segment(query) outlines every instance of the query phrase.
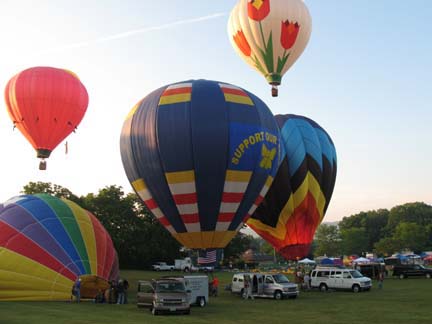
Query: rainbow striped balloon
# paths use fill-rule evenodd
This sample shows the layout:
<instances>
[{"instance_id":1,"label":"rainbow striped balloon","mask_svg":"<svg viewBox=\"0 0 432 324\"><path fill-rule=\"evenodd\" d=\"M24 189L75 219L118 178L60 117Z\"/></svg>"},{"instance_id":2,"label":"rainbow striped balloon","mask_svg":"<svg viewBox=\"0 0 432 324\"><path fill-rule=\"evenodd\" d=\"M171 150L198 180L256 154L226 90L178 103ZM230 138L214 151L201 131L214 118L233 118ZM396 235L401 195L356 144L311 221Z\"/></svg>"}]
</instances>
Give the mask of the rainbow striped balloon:
<instances>
[{"instance_id":1,"label":"rainbow striped balloon","mask_svg":"<svg viewBox=\"0 0 432 324\"><path fill-rule=\"evenodd\" d=\"M326 131L314 121L306 117L295 115L276 115L275 117L281 132L281 151L282 161L272 185L260 206L256 210L247 223L253 230L274 246L277 251L287 259L294 260L306 256L309 251L316 229L323 219L331 198L336 180L337 162L335 146Z\"/></svg>"},{"instance_id":2,"label":"rainbow striped balloon","mask_svg":"<svg viewBox=\"0 0 432 324\"><path fill-rule=\"evenodd\" d=\"M45 194L17 196L0 205L0 300L66 300L70 298L72 285L77 278L91 275L104 280L117 280L119 272L117 255L110 236L96 217L73 202L66 199L61 199Z\"/></svg>"}]
</instances>

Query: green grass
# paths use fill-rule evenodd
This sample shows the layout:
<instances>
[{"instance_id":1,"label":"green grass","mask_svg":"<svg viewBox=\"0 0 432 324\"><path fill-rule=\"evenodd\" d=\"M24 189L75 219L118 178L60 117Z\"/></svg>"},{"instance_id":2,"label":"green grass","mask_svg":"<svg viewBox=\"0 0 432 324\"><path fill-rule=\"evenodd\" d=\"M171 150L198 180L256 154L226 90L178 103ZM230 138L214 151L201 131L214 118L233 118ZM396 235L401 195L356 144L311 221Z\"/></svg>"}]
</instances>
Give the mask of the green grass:
<instances>
[{"instance_id":1,"label":"green grass","mask_svg":"<svg viewBox=\"0 0 432 324\"><path fill-rule=\"evenodd\" d=\"M432 290L432 280L422 279L385 279L383 290L378 290L374 281L375 287L369 292L355 293L342 291L322 293L317 291L309 292L302 292L298 299L277 301L268 299L242 300L239 296L233 295L222 289L231 281L232 273L217 273L221 283L219 297L211 298L209 304L204 308L193 307L191 316L154 316L146 309L138 309L135 304L136 283L138 279L149 279L159 276L159 273L144 271L122 271L122 276L128 279L131 285L129 293L129 304L125 305L95 304L91 302L83 302L79 304L64 302L0 302L0 323L15 324L29 323L46 324L67 324L78 323L82 324L109 323L173 323L238 323L316 323L430 323L432 316L431 294Z\"/></svg>"}]
</instances>

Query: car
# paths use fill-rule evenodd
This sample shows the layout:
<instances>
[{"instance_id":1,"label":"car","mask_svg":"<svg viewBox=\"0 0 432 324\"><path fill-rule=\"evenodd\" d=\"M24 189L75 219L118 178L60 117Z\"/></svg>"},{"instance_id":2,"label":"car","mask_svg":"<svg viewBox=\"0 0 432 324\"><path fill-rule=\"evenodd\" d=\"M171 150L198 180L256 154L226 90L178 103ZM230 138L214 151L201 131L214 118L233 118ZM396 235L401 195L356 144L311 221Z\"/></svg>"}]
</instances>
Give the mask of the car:
<instances>
[{"instance_id":1,"label":"car","mask_svg":"<svg viewBox=\"0 0 432 324\"><path fill-rule=\"evenodd\" d=\"M432 276L432 269L425 268L423 265L415 264L406 264L402 265L395 265L393 269L393 276L396 276L402 279L410 277L424 277L430 279Z\"/></svg>"},{"instance_id":2,"label":"car","mask_svg":"<svg viewBox=\"0 0 432 324\"><path fill-rule=\"evenodd\" d=\"M208 272L212 272L214 271L214 267L212 266L205 266L201 265L197 267L198 269L198 271L207 273Z\"/></svg>"},{"instance_id":3,"label":"car","mask_svg":"<svg viewBox=\"0 0 432 324\"><path fill-rule=\"evenodd\" d=\"M154 316L162 313L185 314L190 314L190 307L188 294L184 282L176 279L160 278L162 279L156 279L149 281L142 280L138 282L137 301L137 307L148 307Z\"/></svg>"},{"instance_id":4,"label":"car","mask_svg":"<svg viewBox=\"0 0 432 324\"><path fill-rule=\"evenodd\" d=\"M246 297L246 293L244 285L245 277L248 277L252 285L252 297L272 298L279 300L287 297L293 299L299 295L299 290L296 284L289 282L288 278L284 274L278 273L235 273L232 278L230 289L232 293L239 294L244 298Z\"/></svg>"},{"instance_id":5,"label":"car","mask_svg":"<svg viewBox=\"0 0 432 324\"><path fill-rule=\"evenodd\" d=\"M311 288L317 288L321 291L326 291L329 289L351 290L354 292L367 291L371 289L372 285L372 280L368 277L363 276L360 272L354 269L331 267L316 267L311 273Z\"/></svg>"},{"instance_id":6,"label":"car","mask_svg":"<svg viewBox=\"0 0 432 324\"><path fill-rule=\"evenodd\" d=\"M386 269L384 264L378 263L368 263L366 264L360 264L356 265L355 269L358 270L362 274L367 277L377 279L380 272L384 272L385 276L389 275L388 274L388 272Z\"/></svg>"},{"instance_id":7,"label":"car","mask_svg":"<svg viewBox=\"0 0 432 324\"><path fill-rule=\"evenodd\" d=\"M154 271L174 271L174 265L169 265L165 262L158 262L154 264L153 263L152 267Z\"/></svg>"}]
</instances>

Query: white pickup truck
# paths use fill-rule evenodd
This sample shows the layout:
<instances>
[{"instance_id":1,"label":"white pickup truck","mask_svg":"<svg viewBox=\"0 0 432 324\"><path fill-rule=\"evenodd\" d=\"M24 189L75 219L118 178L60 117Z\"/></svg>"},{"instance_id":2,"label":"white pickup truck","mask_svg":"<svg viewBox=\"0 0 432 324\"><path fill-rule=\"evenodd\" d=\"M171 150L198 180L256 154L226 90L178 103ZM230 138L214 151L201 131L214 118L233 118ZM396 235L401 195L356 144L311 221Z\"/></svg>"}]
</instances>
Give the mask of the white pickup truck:
<instances>
[{"instance_id":1,"label":"white pickup truck","mask_svg":"<svg viewBox=\"0 0 432 324\"><path fill-rule=\"evenodd\" d=\"M152 265L153 270L156 271L173 271L174 269L174 265L169 265L165 262L156 262L156 263Z\"/></svg>"}]
</instances>

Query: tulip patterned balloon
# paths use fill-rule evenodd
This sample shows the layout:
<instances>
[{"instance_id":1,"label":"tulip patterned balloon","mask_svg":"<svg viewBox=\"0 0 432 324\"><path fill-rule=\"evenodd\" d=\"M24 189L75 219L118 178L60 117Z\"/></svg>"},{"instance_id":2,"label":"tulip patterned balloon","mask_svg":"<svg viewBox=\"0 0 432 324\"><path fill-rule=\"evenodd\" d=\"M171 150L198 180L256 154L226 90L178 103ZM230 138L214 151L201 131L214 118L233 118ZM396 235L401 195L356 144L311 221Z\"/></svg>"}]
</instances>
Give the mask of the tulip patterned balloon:
<instances>
[{"instance_id":1,"label":"tulip patterned balloon","mask_svg":"<svg viewBox=\"0 0 432 324\"><path fill-rule=\"evenodd\" d=\"M268 82L273 86L272 91L273 96L277 96L277 86L281 84L282 77L285 73L295 62L302 53L309 41L311 30L311 18L307 8L302 0L240 0L231 12L228 24L228 34L233 47L246 62L264 76Z\"/></svg>"}]
</instances>

